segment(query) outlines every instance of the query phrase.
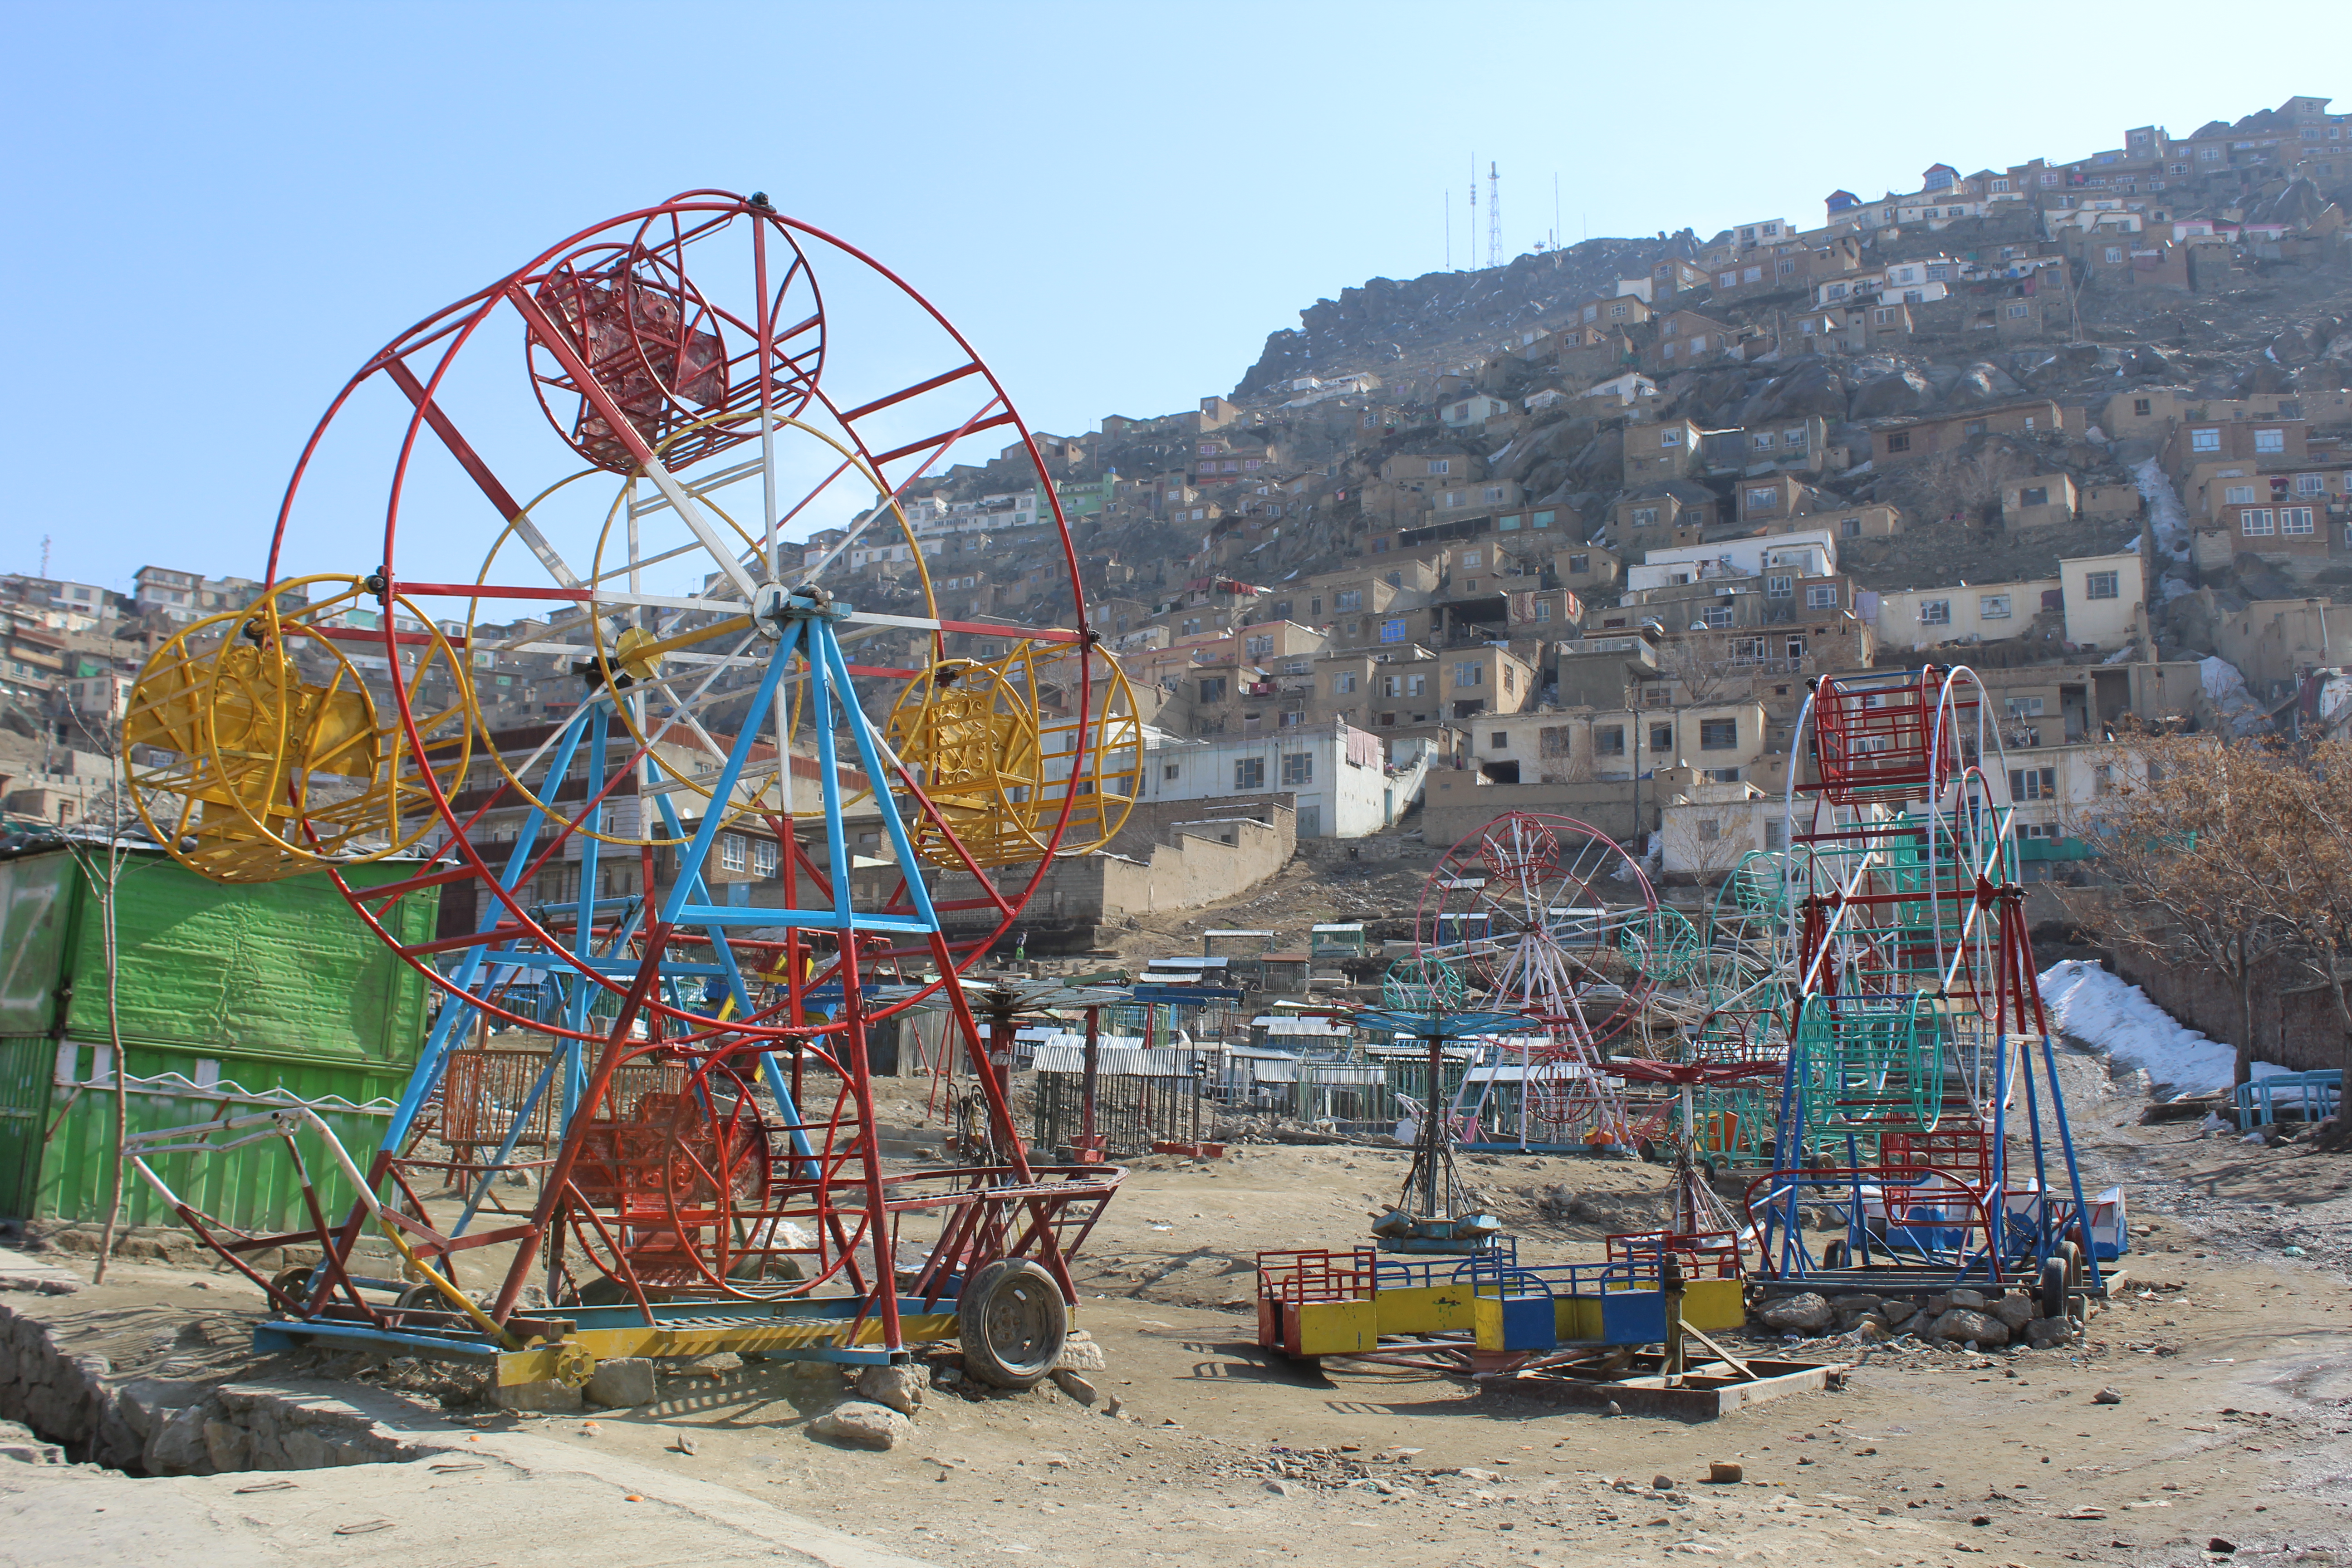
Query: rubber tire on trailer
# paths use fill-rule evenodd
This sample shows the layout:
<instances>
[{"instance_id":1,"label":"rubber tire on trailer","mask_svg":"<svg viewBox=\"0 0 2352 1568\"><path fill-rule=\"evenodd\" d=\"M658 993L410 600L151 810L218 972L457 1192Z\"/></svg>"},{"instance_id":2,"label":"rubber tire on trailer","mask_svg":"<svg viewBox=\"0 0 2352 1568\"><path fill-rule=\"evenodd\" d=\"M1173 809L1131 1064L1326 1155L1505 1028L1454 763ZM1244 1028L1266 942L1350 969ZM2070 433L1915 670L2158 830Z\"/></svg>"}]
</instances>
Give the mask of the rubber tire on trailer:
<instances>
[{"instance_id":1,"label":"rubber tire on trailer","mask_svg":"<svg viewBox=\"0 0 2352 1568\"><path fill-rule=\"evenodd\" d=\"M1000 1259L982 1268L967 1281L956 1305L966 1372L987 1384L1012 1390L1032 1389L1052 1373L1063 1351L1067 1334L1067 1307L1053 1277L1037 1263L1025 1259Z\"/></svg>"},{"instance_id":2,"label":"rubber tire on trailer","mask_svg":"<svg viewBox=\"0 0 2352 1568\"><path fill-rule=\"evenodd\" d=\"M2052 1256L2042 1266L2038 1294L2042 1316L2045 1318L2062 1318L2067 1315L2070 1303L2070 1295L2066 1261L2062 1256Z\"/></svg>"},{"instance_id":3,"label":"rubber tire on trailer","mask_svg":"<svg viewBox=\"0 0 2352 1568\"><path fill-rule=\"evenodd\" d=\"M1714 1160L1703 1159L1698 1162L1698 1167L1705 1180L1711 1184L1718 1180L1718 1169Z\"/></svg>"},{"instance_id":4,"label":"rubber tire on trailer","mask_svg":"<svg viewBox=\"0 0 2352 1568\"><path fill-rule=\"evenodd\" d=\"M1839 1269L1847 1267L1849 1260L1849 1250L1846 1243L1842 1240L1832 1240L1825 1245L1822 1250L1821 1267L1824 1269Z\"/></svg>"},{"instance_id":5,"label":"rubber tire on trailer","mask_svg":"<svg viewBox=\"0 0 2352 1568\"><path fill-rule=\"evenodd\" d=\"M1640 1160L1646 1163L1655 1163L1657 1152L1654 1141L1644 1138L1637 1142L1636 1150Z\"/></svg>"}]
</instances>

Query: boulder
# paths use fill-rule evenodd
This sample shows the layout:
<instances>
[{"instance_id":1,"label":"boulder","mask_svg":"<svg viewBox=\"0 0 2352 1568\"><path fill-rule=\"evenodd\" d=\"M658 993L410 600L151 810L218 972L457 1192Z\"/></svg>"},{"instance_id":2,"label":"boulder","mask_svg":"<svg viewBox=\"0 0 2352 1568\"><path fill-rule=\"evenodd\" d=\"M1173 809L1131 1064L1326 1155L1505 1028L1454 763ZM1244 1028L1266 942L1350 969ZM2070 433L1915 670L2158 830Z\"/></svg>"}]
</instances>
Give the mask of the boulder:
<instances>
[{"instance_id":1,"label":"boulder","mask_svg":"<svg viewBox=\"0 0 2352 1568\"><path fill-rule=\"evenodd\" d=\"M887 1450L913 1435L913 1424L901 1413L882 1405L862 1401L851 1401L843 1403L812 1421L807 1428L814 1436L853 1447Z\"/></svg>"},{"instance_id":2,"label":"boulder","mask_svg":"<svg viewBox=\"0 0 2352 1568\"><path fill-rule=\"evenodd\" d=\"M2000 1321L2015 1335L2038 1315L2038 1308L2028 1297L2010 1295L1991 1303L1988 1309L1990 1314Z\"/></svg>"},{"instance_id":3,"label":"boulder","mask_svg":"<svg viewBox=\"0 0 2352 1568\"><path fill-rule=\"evenodd\" d=\"M857 1374L854 1387L860 1395L906 1415L913 1415L920 1406L930 1384L929 1369L919 1363L898 1365L867 1366Z\"/></svg>"},{"instance_id":4,"label":"boulder","mask_svg":"<svg viewBox=\"0 0 2352 1568\"><path fill-rule=\"evenodd\" d=\"M1055 1363L1057 1368L1078 1372L1105 1371L1107 1364L1100 1344L1084 1331L1071 1330L1067 1335L1062 1352Z\"/></svg>"},{"instance_id":5,"label":"boulder","mask_svg":"<svg viewBox=\"0 0 2352 1568\"><path fill-rule=\"evenodd\" d=\"M602 1406L623 1408L652 1404L656 1397L656 1367L653 1359L645 1357L614 1358L598 1363L583 1392L586 1402Z\"/></svg>"},{"instance_id":6,"label":"boulder","mask_svg":"<svg viewBox=\"0 0 2352 1568\"><path fill-rule=\"evenodd\" d=\"M1949 1307L1977 1311L1982 1311L1987 1307L1987 1299L1979 1292L1963 1288L1953 1289L1947 1294Z\"/></svg>"},{"instance_id":7,"label":"boulder","mask_svg":"<svg viewBox=\"0 0 2352 1568\"><path fill-rule=\"evenodd\" d=\"M149 1475L173 1475L195 1473L210 1463L205 1434L206 1407L199 1403L160 1413L142 1453L142 1467Z\"/></svg>"},{"instance_id":8,"label":"boulder","mask_svg":"<svg viewBox=\"0 0 2352 1568\"><path fill-rule=\"evenodd\" d=\"M2010 1329L1997 1319L1977 1310L1956 1306L1938 1316L1926 1331L1934 1337L1958 1342L1969 1342L1981 1346L2004 1344L2010 1340Z\"/></svg>"},{"instance_id":9,"label":"boulder","mask_svg":"<svg viewBox=\"0 0 2352 1568\"><path fill-rule=\"evenodd\" d=\"M2034 1349L2045 1349L2070 1342L2074 1331L2074 1323L2066 1317L2051 1317L2033 1320L2025 1326L2026 1338Z\"/></svg>"},{"instance_id":10,"label":"boulder","mask_svg":"<svg viewBox=\"0 0 2352 1568\"><path fill-rule=\"evenodd\" d=\"M1819 1331L1830 1322L1832 1313L1829 1302L1817 1293L1805 1292L1769 1303L1758 1315L1767 1326L1778 1331L1811 1332Z\"/></svg>"}]
</instances>

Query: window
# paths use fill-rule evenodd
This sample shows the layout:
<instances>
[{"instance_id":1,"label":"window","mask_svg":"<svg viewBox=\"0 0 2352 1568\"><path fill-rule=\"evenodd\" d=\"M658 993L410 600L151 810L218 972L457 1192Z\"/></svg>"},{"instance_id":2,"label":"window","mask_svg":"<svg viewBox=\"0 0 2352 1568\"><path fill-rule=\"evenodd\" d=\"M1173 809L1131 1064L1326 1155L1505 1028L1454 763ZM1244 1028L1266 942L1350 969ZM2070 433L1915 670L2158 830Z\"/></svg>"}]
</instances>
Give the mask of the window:
<instances>
[{"instance_id":1,"label":"window","mask_svg":"<svg viewBox=\"0 0 2352 1568\"><path fill-rule=\"evenodd\" d=\"M1199 683L1199 700L1203 702L1222 701L1225 695L1226 682L1224 678L1202 678Z\"/></svg>"},{"instance_id":2,"label":"window","mask_svg":"<svg viewBox=\"0 0 2352 1568\"><path fill-rule=\"evenodd\" d=\"M2251 503L2256 500L2255 487L2249 485L2232 485L2225 487L2224 500L2226 504L2237 504Z\"/></svg>"},{"instance_id":3,"label":"window","mask_svg":"<svg viewBox=\"0 0 2352 1568\"><path fill-rule=\"evenodd\" d=\"M1181 636L1198 636L1202 629L1202 619L1198 617L1190 617L1181 622Z\"/></svg>"},{"instance_id":4,"label":"window","mask_svg":"<svg viewBox=\"0 0 2352 1568\"><path fill-rule=\"evenodd\" d=\"M1488 750L1496 752L1509 750L1509 740L1507 732L1501 731L1490 731Z\"/></svg>"},{"instance_id":5,"label":"window","mask_svg":"<svg viewBox=\"0 0 2352 1568\"><path fill-rule=\"evenodd\" d=\"M1552 527L1557 514L1549 510L1534 512L1530 516L1530 526L1535 529L1545 530Z\"/></svg>"},{"instance_id":6,"label":"window","mask_svg":"<svg viewBox=\"0 0 2352 1568\"><path fill-rule=\"evenodd\" d=\"M1840 520L1840 528L1841 537L1854 538L1861 536L1862 527L1862 520L1857 517L1849 517Z\"/></svg>"},{"instance_id":7,"label":"window","mask_svg":"<svg viewBox=\"0 0 2352 1568\"><path fill-rule=\"evenodd\" d=\"M1523 519L1521 514L1511 514L1501 517L1496 523L1499 531L1511 531L1520 530Z\"/></svg>"},{"instance_id":8,"label":"window","mask_svg":"<svg viewBox=\"0 0 2352 1568\"><path fill-rule=\"evenodd\" d=\"M1655 507L1639 507L1631 511L1631 526L1637 528L1655 527L1659 520L1659 510Z\"/></svg>"},{"instance_id":9,"label":"window","mask_svg":"<svg viewBox=\"0 0 2352 1568\"><path fill-rule=\"evenodd\" d=\"M1384 644L1401 643L1406 639L1406 622L1401 618L1385 620L1381 623L1378 640Z\"/></svg>"},{"instance_id":10,"label":"window","mask_svg":"<svg viewBox=\"0 0 2352 1568\"><path fill-rule=\"evenodd\" d=\"M1271 635L1263 635L1245 637L1244 647L1246 656L1253 658L1267 657L1273 653L1275 640Z\"/></svg>"},{"instance_id":11,"label":"window","mask_svg":"<svg viewBox=\"0 0 2352 1568\"><path fill-rule=\"evenodd\" d=\"M2284 431L2277 428L2258 428L2254 433L2253 448L2258 453L2278 453L2284 451Z\"/></svg>"},{"instance_id":12,"label":"window","mask_svg":"<svg viewBox=\"0 0 2352 1568\"><path fill-rule=\"evenodd\" d=\"M1311 673L1311 661L1304 659L1292 659L1285 662L1282 668L1282 674L1292 676L1303 676Z\"/></svg>"},{"instance_id":13,"label":"window","mask_svg":"<svg viewBox=\"0 0 2352 1568\"><path fill-rule=\"evenodd\" d=\"M1552 605L1549 600L1540 599L1534 604L1534 621L1538 624L1548 624L1552 618Z\"/></svg>"},{"instance_id":14,"label":"window","mask_svg":"<svg viewBox=\"0 0 2352 1568\"><path fill-rule=\"evenodd\" d=\"M2270 509L2248 508L2240 511L2242 534L2250 537L2271 536L2274 531L2274 515Z\"/></svg>"},{"instance_id":15,"label":"window","mask_svg":"<svg viewBox=\"0 0 2352 1568\"><path fill-rule=\"evenodd\" d=\"M1269 612L1269 617L1276 620L1286 620L1290 617L1293 606L1291 601L1285 600L1273 603Z\"/></svg>"},{"instance_id":16,"label":"window","mask_svg":"<svg viewBox=\"0 0 2352 1568\"><path fill-rule=\"evenodd\" d=\"M2011 602L2009 595L1984 595L1979 597L1979 616L1980 620L1994 620L2010 618L2011 615Z\"/></svg>"},{"instance_id":17,"label":"window","mask_svg":"<svg viewBox=\"0 0 2352 1568\"><path fill-rule=\"evenodd\" d=\"M1284 788L1297 788L1311 784L1313 775L1313 757L1311 752L1283 753L1281 760L1281 782Z\"/></svg>"},{"instance_id":18,"label":"window","mask_svg":"<svg viewBox=\"0 0 2352 1568\"><path fill-rule=\"evenodd\" d=\"M1780 493L1776 487L1750 487L1746 493L1747 508L1750 512L1772 510L1776 505Z\"/></svg>"},{"instance_id":19,"label":"window","mask_svg":"<svg viewBox=\"0 0 2352 1568\"><path fill-rule=\"evenodd\" d=\"M757 876L763 879L775 876L779 868L781 858L780 846L772 840L760 839L752 842L752 868Z\"/></svg>"},{"instance_id":20,"label":"window","mask_svg":"<svg viewBox=\"0 0 2352 1568\"><path fill-rule=\"evenodd\" d=\"M2308 507L2291 507L2279 509L2279 524L2281 536L2311 536L2315 534L2315 510Z\"/></svg>"},{"instance_id":21,"label":"window","mask_svg":"<svg viewBox=\"0 0 2352 1568\"><path fill-rule=\"evenodd\" d=\"M1348 590L1338 593L1335 599L1335 609L1343 612L1361 609L1363 594L1361 590Z\"/></svg>"},{"instance_id":22,"label":"window","mask_svg":"<svg viewBox=\"0 0 2352 1568\"><path fill-rule=\"evenodd\" d=\"M1473 550L1464 552L1461 558L1461 564L1465 568L1473 569L1480 567L1483 563L1483 552Z\"/></svg>"},{"instance_id":23,"label":"window","mask_svg":"<svg viewBox=\"0 0 2352 1568\"><path fill-rule=\"evenodd\" d=\"M1181 765L1173 763L1163 764L1162 775L1164 781L1174 781L1180 776Z\"/></svg>"},{"instance_id":24,"label":"window","mask_svg":"<svg viewBox=\"0 0 2352 1568\"><path fill-rule=\"evenodd\" d=\"M1243 758L1235 761L1234 787L1237 790L1265 788L1265 766L1264 758Z\"/></svg>"},{"instance_id":25,"label":"window","mask_svg":"<svg viewBox=\"0 0 2352 1568\"><path fill-rule=\"evenodd\" d=\"M1454 664L1454 683L1458 688L1475 688L1484 685L1484 665L1470 661L1460 661Z\"/></svg>"},{"instance_id":26,"label":"window","mask_svg":"<svg viewBox=\"0 0 2352 1568\"><path fill-rule=\"evenodd\" d=\"M1488 486L1482 490L1482 500L1486 504L1500 504L1506 500L1506 489L1501 486Z\"/></svg>"},{"instance_id":27,"label":"window","mask_svg":"<svg viewBox=\"0 0 2352 1568\"><path fill-rule=\"evenodd\" d=\"M1811 609L1832 609L1837 607L1839 603L1839 589L1833 584L1814 584L1808 587L1806 595L1807 607Z\"/></svg>"},{"instance_id":28,"label":"window","mask_svg":"<svg viewBox=\"0 0 2352 1568\"><path fill-rule=\"evenodd\" d=\"M1450 459L1429 459L1427 463L1426 471L1429 475L1437 476L1450 475Z\"/></svg>"},{"instance_id":29,"label":"window","mask_svg":"<svg viewBox=\"0 0 2352 1568\"><path fill-rule=\"evenodd\" d=\"M1734 609L1729 604L1716 604L1708 606L1701 616L1702 623L1710 629L1727 629L1734 624Z\"/></svg>"},{"instance_id":30,"label":"window","mask_svg":"<svg viewBox=\"0 0 2352 1568\"><path fill-rule=\"evenodd\" d=\"M1353 693L1357 689L1357 675L1352 672L1342 672L1334 675L1331 679L1331 689L1334 695L1345 695Z\"/></svg>"},{"instance_id":31,"label":"window","mask_svg":"<svg viewBox=\"0 0 2352 1568\"><path fill-rule=\"evenodd\" d=\"M1419 697L1426 695L1427 675L1409 675L1405 681L1405 695L1409 697Z\"/></svg>"},{"instance_id":32,"label":"window","mask_svg":"<svg viewBox=\"0 0 2352 1568\"><path fill-rule=\"evenodd\" d=\"M2046 487L2024 488L2021 492L2021 505L2030 507L2048 505L2048 492Z\"/></svg>"},{"instance_id":33,"label":"window","mask_svg":"<svg viewBox=\"0 0 2352 1568\"><path fill-rule=\"evenodd\" d=\"M1702 720L1699 724L1700 747L1702 751L1736 749L1738 745L1738 726L1736 718L1717 720Z\"/></svg>"},{"instance_id":34,"label":"window","mask_svg":"<svg viewBox=\"0 0 2352 1568\"><path fill-rule=\"evenodd\" d=\"M1657 723L1649 727L1649 745L1653 753L1671 753L1675 747L1674 729L1671 723Z\"/></svg>"},{"instance_id":35,"label":"window","mask_svg":"<svg viewBox=\"0 0 2352 1568\"><path fill-rule=\"evenodd\" d=\"M2219 427L2191 428L2191 447L2192 451L2219 451L2221 444Z\"/></svg>"},{"instance_id":36,"label":"window","mask_svg":"<svg viewBox=\"0 0 2352 1568\"><path fill-rule=\"evenodd\" d=\"M1571 575L1590 575L1590 555L1578 554L1569 556L1568 569Z\"/></svg>"},{"instance_id":37,"label":"window","mask_svg":"<svg viewBox=\"0 0 2352 1568\"><path fill-rule=\"evenodd\" d=\"M748 841L743 836L733 834L721 835L720 850L720 861L722 869L740 872L748 868Z\"/></svg>"},{"instance_id":38,"label":"window","mask_svg":"<svg viewBox=\"0 0 2352 1568\"><path fill-rule=\"evenodd\" d=\"M1659 444L1661 447L1671 447L1682 446L1684 432L1680 427L1670 426L1662 429L1659 434Z\"/></svg>"},{"instance_id":39,"label":"window","mask_svg":"<svg viewBox=\"0 0 2352 1568\"><path fill-rule=\"evenodd\" d=\"M2008 716L2013 719L2042 716L2045 710L2045 700L2042 696L2008 697L2005 704Z\"/></svg>"},{"instance_id":40,"label":"window","mask_svg":"<svg viewBox=\"0 0 2352 1568\"><path fill-rule=\"evenodd\" d=\"M1545 758L1566 758L1571 754L1571 730L1564 726L1540 728L1538 734L1539 755Z\"/></svg>"},{"instance_id":41,"label":"window","mask_svg":"<svg viewBox=\"0 0 2352 1568\"><path fill-rule=\"evenodd\" d=\"M2295 477L2294 486L2295 493L2299 495L2317 495L2325 492L2325 476L2320 474L2302 474Z\"/></svg>"},{"instance_id":42,"label":"window","mask_svg":"<svg viewBox=\"0 0 2352 1568\"><path fill-rule=\"evenodd\" d=\"M1906 452L1911 450L1911 437L1907 433L1889 434L1885 438L1885 450L1890 453Z\"/></svg>"},{"instance_id":43,"label":"window","mask_svg":"<svg viewBox=\"0 0 2352 1568\"><path fill-rule=\"evenodd\" d=\"M2036 769L2012 769L2010 773L2011 795L2014 801L2056 799L2055 767Z\"/></svg>"},{"instance_id":44,"label":"window","mask_svg":"<svg viewBox=\"0 0 2352 1568\"><path fill-rule=\"evenodd\" d=\"M1918 620L1922 625L1947 626L1950 624L1950 601L1947 599L1922 600L1918 605Z\"/></svg>"},{"instance_id":45,"label":"window","mask_svg":"<svg viewBox=\"0 0 2352 1568\"><path fill-rule=\"evenodd\" d=\"M1594 750L1597 754L1614 756L1625 755L1625 737L1622 726L1610 726L1596 729L1594 732Z\"/></svg>"},{"instance_id":46,"label":"window","mask_svg":"<svg viewBox=\"0 0 2352 1568\"><path fill-rule=\"evenodd\" d=\"M1277 717L1277 727L1296 727L1303 724L1304 713L1300 710L1282 711Z\"/></svg>"},{"instance_id":47,"label":"window","mask_svg":"<svg viewBox=\"0 0 2352 1568\"><path fill-rule=\"evenodd\" d=\"M2152 400L2147 398L2136 398L2134 402L2133 414L2137 416L2150 416L2152 410Z\"/></svg>"},{"instance_id":48,"label":"window","mask_svg":"<svg viewBox=\"0 0 2352 1568\"><path fill-rule=\"evenodd\" d=\"M2085 598L2093 600L2119 598L2119 574L2116 572L2087 573L2085 579Z\"/></svg>"}]
</instances>

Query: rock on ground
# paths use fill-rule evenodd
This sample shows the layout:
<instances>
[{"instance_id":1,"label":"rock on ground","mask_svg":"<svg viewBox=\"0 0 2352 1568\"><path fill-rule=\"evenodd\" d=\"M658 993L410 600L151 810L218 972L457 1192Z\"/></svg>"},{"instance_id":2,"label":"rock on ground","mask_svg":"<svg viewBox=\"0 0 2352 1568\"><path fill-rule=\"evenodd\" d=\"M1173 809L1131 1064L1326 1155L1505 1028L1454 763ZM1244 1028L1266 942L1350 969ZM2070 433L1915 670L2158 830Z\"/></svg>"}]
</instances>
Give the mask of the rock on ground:
<instances>
[{"instance_id":1,"label":"rock on ground","mask_svg":"<svg viewBox=\"0 0 2352 1568\"><path fill-rule=\"evenodd\" d=\"M1107 1364L1101 1346L1084 1331L1073 1330L1066 1338L1062 1352L1055 1363L1057 1368L1078 1372L1102 1371Z\"/></svg>"},{"instance_id":2,"label":"rock on ground","mask_svg":"<svg viewBox=\"0 0 2352 1568\"><path fill-rule=\"evenodd\" d=\"M653 1403L656 1396L655 1363L651 1358L616 1358L599 1363L584 1391L587 1402L609 1407L632 1407Z\"/></svg>"},{"instance_id":3,"label":"rock on ground","mask_svg":"<svg viewBox=\"0 0 2352 1568\"><path fill-rule=\"evenodd\" d=\"M491 1392L493 1404L499 1408L512 1411L530 1411L561 1413L577 1412L585 1408L583 1390L552 1379L524 1384L494 1387Z\"/></svg>"},{"instance_id":4,"label":"rock on ground","mask_svg":"<svg viewBox=\"0 0 2352 1568\"><path fill-rule=\"evenodd\" d=\"M1982 1345L2001 1345L2010 1340L2010 1330L2000 1321L1985 1313L1956 1305L1938 1316L1927 1331L1932 1336L1957 1342L1969 1342Z\"/></svg>"},{"instance_id":5,"label":"rock on ground","mask_svg":"<svg viewBox=\"0 0 2352 1568\"><path fill-rule=\"evenodd\" d=\"M1758 1314L1767 1326L1780 1331L1811 1331L1824 1327L1832 1319L1832 1311L1827 1300L1817 1293L1806 1292L1771 1302Z\"/></svg>"},{"instance_id":6,"label":"rock on ground","mask_svg":"<svg viewBox=\"0 0 2352 1568\"><path fill-rule=\"evenodd\" d=\"M864 1401L847 1401L813 1420L807 1428L813 1436L855 1447L888 1450L913 1435L913 1425L905 1415L884 1405Z\"/></svg>"},{"instance_id":7,"label":"rock on ground","mask_svg":"<svg viewBox=\"0 0 2352 1568\"><path fill-rule=\"evenodd\" d=\"M920 1406L930 1382L929 1369L919 1363L900 1365L868 1366L861 1370L856 1380L856 1391L865 1398L911 1417Z\"/></svg>"}]
</instances>

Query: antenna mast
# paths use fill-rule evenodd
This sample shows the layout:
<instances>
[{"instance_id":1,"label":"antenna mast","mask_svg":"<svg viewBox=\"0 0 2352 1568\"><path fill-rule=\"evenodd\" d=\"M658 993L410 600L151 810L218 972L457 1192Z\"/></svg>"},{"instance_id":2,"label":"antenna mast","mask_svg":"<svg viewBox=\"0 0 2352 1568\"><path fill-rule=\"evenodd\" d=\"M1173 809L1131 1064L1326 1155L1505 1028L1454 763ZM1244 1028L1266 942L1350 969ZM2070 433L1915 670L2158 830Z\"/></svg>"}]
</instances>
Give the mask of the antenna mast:
<instances>
[{"instance_id":1,"label":"antenna mast","mask_svg":"<svg viewBox=\"0 0 2352 1568\"><path fill-rule=\"evenodd\" d=\"M1496 163L1490 160L1488 182L1487 261L1488 268L1499 268L1503 263L1503 251L1499 205L1499 184Z\"/></svg>"}]
</instances>

